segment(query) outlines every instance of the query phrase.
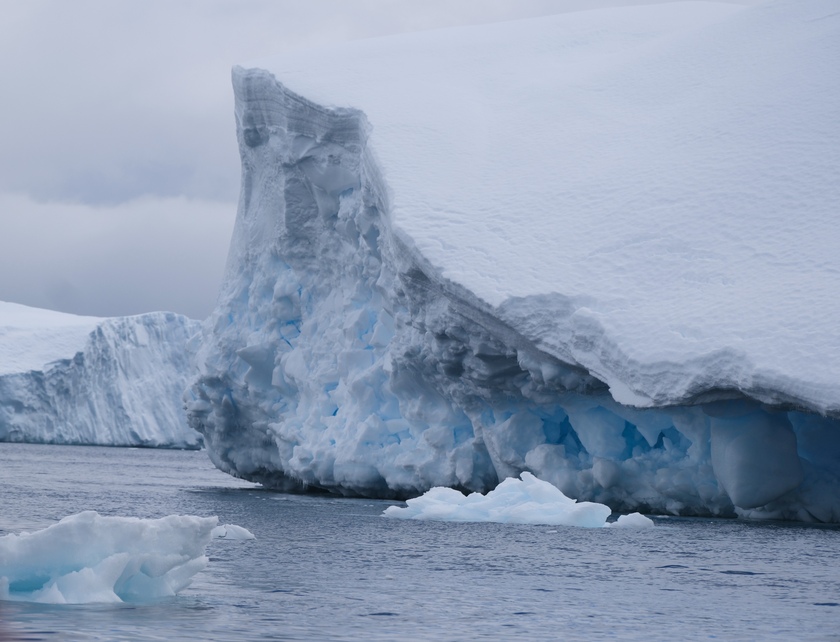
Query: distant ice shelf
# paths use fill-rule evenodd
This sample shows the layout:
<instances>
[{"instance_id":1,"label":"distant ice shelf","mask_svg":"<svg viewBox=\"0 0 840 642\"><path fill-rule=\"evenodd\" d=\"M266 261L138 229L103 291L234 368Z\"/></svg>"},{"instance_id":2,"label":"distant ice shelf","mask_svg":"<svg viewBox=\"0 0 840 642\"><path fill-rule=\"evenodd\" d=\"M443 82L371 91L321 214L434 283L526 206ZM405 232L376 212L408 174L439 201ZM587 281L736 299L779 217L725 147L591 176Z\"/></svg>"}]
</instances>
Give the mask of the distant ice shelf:
<instances>
[{"instance_id":1,"label":"distant ice shelf","mask_svg":"<svg viewBox=\"0 0 840 642\"><path fill-rule=\"evenodd\" d=\"M201 447L202 437L188 426L181 397L193 371L193 350L188 341L199 331L200 323L173 313L157 312L127 317L103 318L85 317L0 302L0 441L61 444L195 448Z\"/></svg>"},{"instance_id":2,"label":"distant ice shelf","mask_svg":"<svg viewBox=\"0 0 840 642\"><path fill-rule=\"evenodd\" d=\"M580 500L604 503L614 510L840 521L840 238L836 219L840 197L840 18L833 0L778 0L750 7L711 2L684 2L583 12L523 21L396 36L304 51L234 69L235 115L242 162L242 188L235 231L218 307L205 323L197 361L200 374L186 395L190 425L204 435L210 457L221 470L277 488L315 487L349 495L411 498L437 486L483 492L526 471Z\"/></svg>"}]
</instances>

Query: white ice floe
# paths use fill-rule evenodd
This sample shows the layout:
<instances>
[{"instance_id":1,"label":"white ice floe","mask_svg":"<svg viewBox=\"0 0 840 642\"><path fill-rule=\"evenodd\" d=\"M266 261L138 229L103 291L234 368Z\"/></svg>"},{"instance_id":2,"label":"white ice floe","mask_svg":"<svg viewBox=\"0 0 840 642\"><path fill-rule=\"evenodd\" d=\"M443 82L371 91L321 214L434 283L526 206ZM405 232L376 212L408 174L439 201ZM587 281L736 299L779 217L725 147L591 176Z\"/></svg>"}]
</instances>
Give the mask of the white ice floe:
<instances>
[{"instance_id":1,"label":"white ice floe","mask_svg":"<svg viewBox=\"0 0 840 642\"><path fill-rule=\"evenodd\" d=\"M633 513L631 514L619 516L616 521L606 525L615 528L650 528L654 526L653 520L639 513Z\"/></svg>"},{"instance_id":2,"label":"white ice floe","mask_svg":"<svg viewBox=\"0 0 840 642\"><path fill-rule=\"evenodd\" d=\"M189 585L194 575L206 566L205 548L212 538L218 517L170 516L159 519L147 519L102 516L95 512L88 511L66 517L56 524L32 533L13 534L0 537L0 599L64 604L103 602L140 601L172 596Z\"/></svg>"},{"instance_id":3,"label":"white ice floe","mask_svg":"<svg viewBox=\"0 0 840 642\"><path fill-rule=\"evenodd\" d=\"M218 525L213 529L212 534L213 538L232 540L250 540L255 539L254 534L242 527L231 524Z\"/></svg>"},{"instance_id":4,"label":"white ice floe","mask_svg":"<svg viewBox=\"0 0 840 642\"><path fill-rule=\"evenodd\" d=\"M608 526L607 520L612 510L604 504L588 502L579 502L564 495L558 488L523 471L520 479L508 478L487 494L473 493L466 496L457 490L443 487L432 488L420 497L407 500L406 507L391 506L384 511L383 515L390 518L459 522L485 522L573 526L594 528ZM614 526L629 527L653 526L652 520L636 513L620 517Z\"/></svg>"},{"instance_id":5,"label":"white ice floe","mask_svg":"<svg viewBox=\"0 0 840 642\"><path fill-rule=\"evenodd\" d=\"M181 396L193 372L191 339L201 326L198 322L173 313L157 312L134 316L109 318L84 317L0 301L0 441L48 443L195 448L201 445L201 436L187 426Z\"/></svg>"},{"instance_id":6,"label":"white ice floe","mask_svg":"<svg viewBox=\"0 0 840 642\"><path fill-rule=\"evenodd\" d=\"M485 492L506 478L530 471L573 497L608 504L613 510L840 521L840 345L835 324L840 315L840 175L840 19L835 0L776 0L748 7L716 2L683 2L609 9L354 42L288 54L234 70L235 112L243 169L239 211L218 307L205 323L198 378L186 396L190 424L205 436L209 455L222 470L275 487L310 485L345 494L406 498L440 485Z\"/></svg>"}]
</instances>

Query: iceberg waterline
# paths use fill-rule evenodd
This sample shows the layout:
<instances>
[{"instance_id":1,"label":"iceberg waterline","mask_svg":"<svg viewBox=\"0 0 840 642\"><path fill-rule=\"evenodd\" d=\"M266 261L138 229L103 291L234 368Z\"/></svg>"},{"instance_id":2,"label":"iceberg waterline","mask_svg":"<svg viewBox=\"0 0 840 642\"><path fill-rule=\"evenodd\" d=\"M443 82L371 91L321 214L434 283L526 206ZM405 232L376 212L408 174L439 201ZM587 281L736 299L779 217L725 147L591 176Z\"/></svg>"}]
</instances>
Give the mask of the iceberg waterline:
<instances>
[{"instance_id":1,"label":"iceberg waterline","mask_svg":"<svg viewBox=\"0 0 840 642\"><path fill-rule=\"evenodd\" d=\"M105 602L141 601L173 596L188 586L195 574L204 569L208 561L204 551L212 538L253 539L253 535L244 528L233 525L217 526L218 518L173 515L158 519L102 516L92 510L66 517L56 524L32 533L11 534L0 537L0 599L62 604Z\"/></svg>"},{"instance_id":2,"label":"iceberg waterline","mask_svg":"<svg viewBox=\"0 0 840 642\"><path fill-rule=\"evenodd\" d=\"M266 69L234 69L235 112L243 169L239 212L218 307L206 322L198 360L201 374L186 396L190 425L204 435L210 458L223 471L277 488L310 486L350 495L411 498L437 485L482 493L527 470L578 499L608 504L613 510L840 521L840 387L830 381L840 366L829 315L803 314L802 305L834 305L836 252L812 262L788 220L816 234L829 251L838 239L830 204L837 201L830 160L837 155L838 124L829 114L837 102L838 21L825 1L773 2L748 10L706 2L630 9L608 15L617 37L562 38L586 32L586 15L364 42L269 64L324 103L360 96L357 108L327 107L291 90ZM470 112L453 102L464 95L489 99L482 112L498 125L540 112L536 97L548 104L538 125L562 120L552 108L561 105L587 135L578 151L594 175L575 174L561 158L568 151L500 137L511 149L487 146L497 129L468 140L479 148L457 146L473 133ZM504 244L532 226L535 240L548 220L582 244L598 233L615 244L611 258L590 256L596 277L588 283L578 264L537 275L525 252L519 269ZM506 56L532 42L534 51L518 61L524 75L555 79L563 91L511 102L469 82L474 76L484 83L498 38L510 44ZM534 146L533 162L556 160L578 183L566 196L528 177L529 145ZM460 64L404 77L400 63L423 65L415 54L441 44ZM740 274L759 275L769 255L771 265L785 265L770 314L760 281L739 281ZM637 137L602 139L592 112L620 132L638 125L653 153L640 157ZM714 254L717 230L735 223L746 234L730 256ZM615 263L626 249L626 219L637 225L641 258ZM496 257L515 273L499 282L503 299L493 299L491 262ZM721 55L762 51L762 65L721 65ZM663 251L663 266L680 271L681 290L645 254L648 247ZM591 207L614 207L623 198L631 210L615 212L616 233ZM655 122L642 118L649 106L637 86L662 100ZM563 84L553 65L593 71ZM700 68L697 83L682 84L680 73L688 62ZM623 299L603 290L609 277L627 292ZM632 191L618 169L649 185ZM575 210L551 215L562 204L578 204L594 223ZM715 293L745 309L719 310ZM513 176L518 198L497 189ZM487 244L486 226L496 226L500 240ZM610 115L613 103L628 108L623 120ZM437 84L460 91L451 97L435 94ZM387 111L407 91L405 111ZM572 96L592 108L575 115ZM801 332L798 353L784 340ZM502 204L482 201L482 185ZM695 319L697 301L713 311ZM812 95L779 90L787 82ZM785 127L807 142L792 144ZM442 166L452 175L432 181ZM766 173L751 171L764 157ZM651 299L658 279L665 291ZM738 173L735 185L720 173ZM379 120L369 121L366 100ZM665 225L667 236L648 236Z\"/></svg>"},{"instance_id":3,"label":"iceberg waterline","mask_svg":"<svg viewBox=\"0 0 840 642\"><path fill-rule=\"evenodd\" d=\"M202 437L187 425L181 396L192 375L194 350L189 340L199 331L200 323L174 313L156 312L126 317L105 318L85 317L0 302L0 441L65 444L199 448Z\"/></svg>"}]
</instances>

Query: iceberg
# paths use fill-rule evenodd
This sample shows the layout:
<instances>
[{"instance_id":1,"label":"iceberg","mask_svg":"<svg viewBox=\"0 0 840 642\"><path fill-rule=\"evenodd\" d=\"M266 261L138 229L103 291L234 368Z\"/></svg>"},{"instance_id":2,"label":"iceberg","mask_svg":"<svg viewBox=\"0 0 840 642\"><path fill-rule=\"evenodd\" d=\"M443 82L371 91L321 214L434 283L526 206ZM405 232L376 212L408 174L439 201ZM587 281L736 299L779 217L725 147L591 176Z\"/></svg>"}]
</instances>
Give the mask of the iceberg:
<instances>
[{"instance_id":1,"label":"iceberg","mask_svg":"<svg viewBox=\"0 0 840 642\"><path fill-rule=\"evenodd\" d=\"M250 540L255 539L254 534L242 527L231 524L223 524L225 525L216 526L211 533L212 537L215 538L230 540Z\"/></svg>"},{"instance_id":2,"label":"iceberg","mask_svg":"<svg viewBox=\"0 0 840 642\"><path fill-rule=\"evenodd\" d=\"M275 488L316 488L347 495L408 498L438 486L483 493L526 471L581 500L603 503L616 511L840 521L840 352L835 320L840 318L840 235L835 219L840 196L840 17L832 0L779 0L748 7L712 2L686 2L596 10L521 21L401 35L296 52L233 69L236 126L242 163L242 186L235 229L217 307L203 326L197 377L185 396L190 425L204 436L209 456L220 470Z\"/></svg>"},{"instance_id":3,"label":"iceberg","mask_svg":"<svg viewBox=\"0 0 840 642\"><path fill-rule=\"evenodd\" d=\"M604 504L588 502L579 502L566 496L553 485L538 479L528 472L522 472L521 479L507 478L485 495L476 492L466 496L456 490L444 487L434 487L419 497L407 500L406 507L390 506L382 514L388 518L460 522L485 522L573 526L594 528L612 526L624 528L645 528L653 526L652 520L637 513L620 516L616 522L607 523L612 510Z\"/></svg>"},{"instance_id":4,"label":"iceberg","mask_svg":"<svg viewBox=\"0 0 840 642\"><path fill-rule=\"evenodd\" d=\"M40 443L195 448L201 447L201 436L188 426L181 396L192 375L194 350L189 341L200 330L200 323L175 313L158 312L126 317L102 318L78 316L0 301L0 441Z\"/></svg>"},{"instance_id":5,"label":"iceberg","mask_svg":"<svg viewBox=\"0 0 840 642\"><path fill-rule=\"evenodd\" d=\"M36 532L0 536L0 599L60 604L105 603L149 600L173 596L188 586L195 574L204 569L208 561L204 553L218 522L218 517L170 516L159 519L147 519L102 516L92 510L63 518L58 523Z\"/></svg>"},{"instance_id":6,"label":"iceberg","mask_svg":"<svg viewBox=\"0 0 840 642\"><path fill-rule=\"evenodd\" d=\"M610 523L606 525L614 528L643 529L650 528L654 526L653 520L639 513L630 513L632 514L620 515L615 522Z\"/></svg>"}]
</instances>

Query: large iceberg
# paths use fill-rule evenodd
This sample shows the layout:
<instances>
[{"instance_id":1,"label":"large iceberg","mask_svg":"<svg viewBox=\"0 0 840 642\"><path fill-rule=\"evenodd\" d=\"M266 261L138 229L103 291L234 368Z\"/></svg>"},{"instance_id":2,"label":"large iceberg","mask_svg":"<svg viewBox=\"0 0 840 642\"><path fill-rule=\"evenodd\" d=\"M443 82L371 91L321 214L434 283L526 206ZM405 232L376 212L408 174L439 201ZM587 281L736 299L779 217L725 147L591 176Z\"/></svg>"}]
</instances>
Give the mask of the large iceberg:
<instances>
[{"instance_id":1,"label":"large iceberg","mask_svg":"<svg viewBox=\"0 0 840 642\"><path fill-rule=\"evenodd\" d=\"M186 395L190 425L204 435L209 455L221 470L274 487L313 487L350 495L409 498L436 486L483 492L528 470L570 496L604 503L616 510L840 521L840 234L837 222L840 188L840 20L834 0L782 0L749 7L710 2L685 2L590 11L545 18L360 41L295 53L234 69L235 113L242 163L242 187L235 230L218 307L205 323L198 363L201 374Z\"/></svg>"},{"instance_id":2,"label":"large iceberg","mask_svg":"<svg viewBox=\"0 0 840 642\"><path fill-rule=\"evenodd\" d=\"M175 313L158 312L126 317L102 318L78 316L0 301L0 441L42 443L199 448L202 437L188 426L183 408L182 394L193 374L193 348L189 341L200 330L200 323Z\"/></svg>"}]
</instances>

